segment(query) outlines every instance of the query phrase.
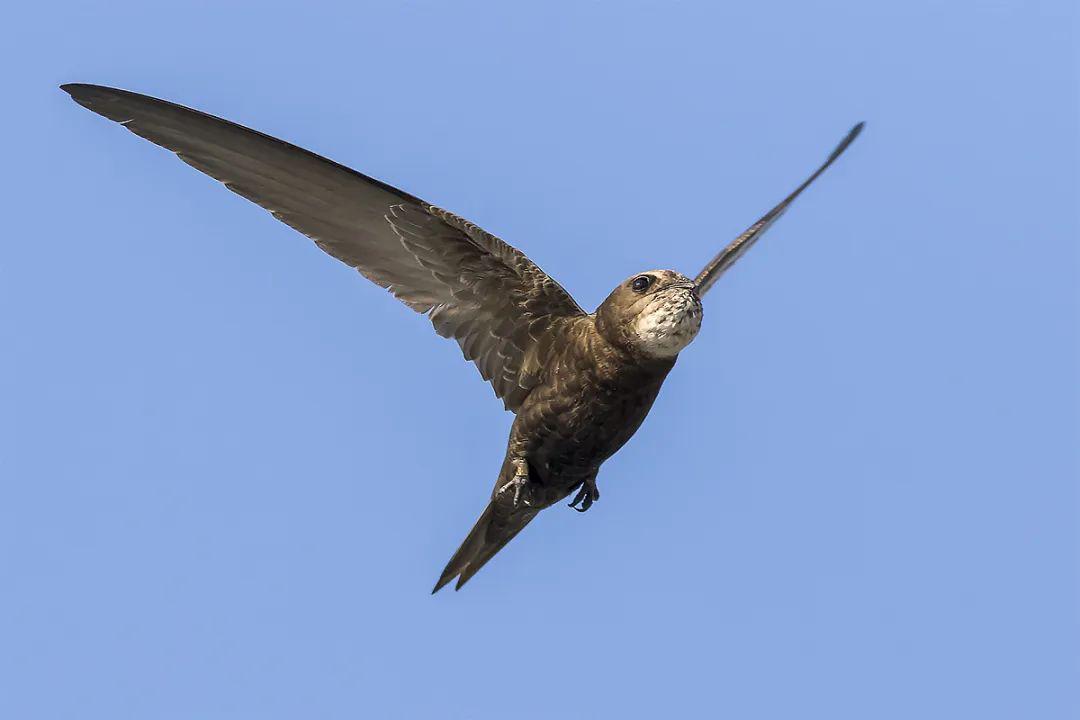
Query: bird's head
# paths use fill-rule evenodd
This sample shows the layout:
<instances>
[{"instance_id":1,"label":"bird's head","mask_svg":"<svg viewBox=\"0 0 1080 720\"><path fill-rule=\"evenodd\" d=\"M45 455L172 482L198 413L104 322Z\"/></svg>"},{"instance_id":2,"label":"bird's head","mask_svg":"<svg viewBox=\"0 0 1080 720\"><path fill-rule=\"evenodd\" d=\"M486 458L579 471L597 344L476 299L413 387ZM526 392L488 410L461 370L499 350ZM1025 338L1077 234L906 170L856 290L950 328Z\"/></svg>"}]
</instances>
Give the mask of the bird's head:
<instances>
[{"instance_id":1,"label":"bird's head","mask_svg":"<svg viewBox=\"0 0 1080 720\"><path fill-rule=\"evenodd\" d=\"M607 340L636 354L655 359L672 359L694 339L700 327L703 313L701 302L692 280L680 273L670 270L652 270L634 275L616 287L596 311L597 327Z\"/></svg>"}]
</instances>

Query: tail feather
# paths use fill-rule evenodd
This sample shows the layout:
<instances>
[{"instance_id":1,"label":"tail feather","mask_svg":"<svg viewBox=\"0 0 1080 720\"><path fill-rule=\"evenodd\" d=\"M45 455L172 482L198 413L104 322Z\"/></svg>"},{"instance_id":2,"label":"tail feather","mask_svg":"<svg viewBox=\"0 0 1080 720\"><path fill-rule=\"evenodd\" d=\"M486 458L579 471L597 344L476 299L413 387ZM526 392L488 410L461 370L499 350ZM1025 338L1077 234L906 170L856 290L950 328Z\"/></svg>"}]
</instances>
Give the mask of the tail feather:
<instances>
[{"instance_id":1,"label":"tail feather","mask_svg":"<svg viewBox=\"0 0 1080 720\"><path fill-rule=\"evenodd\" d=\"M437 592L456 577L458 579L454 590L458 590L535 517L538 511L530 509L511 511L508 515L499 508L493 499L488 505L468 535L448 563L431 593Z\"/></svg>"}]
</instances>

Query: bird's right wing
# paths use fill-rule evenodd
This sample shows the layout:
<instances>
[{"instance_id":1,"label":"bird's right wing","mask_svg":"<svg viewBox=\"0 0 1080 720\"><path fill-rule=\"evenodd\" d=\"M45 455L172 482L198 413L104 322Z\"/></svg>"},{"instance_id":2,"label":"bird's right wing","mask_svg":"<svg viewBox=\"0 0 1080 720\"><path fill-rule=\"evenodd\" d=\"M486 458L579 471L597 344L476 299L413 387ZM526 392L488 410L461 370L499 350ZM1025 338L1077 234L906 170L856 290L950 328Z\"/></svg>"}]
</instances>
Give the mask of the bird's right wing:
<instances>
[{"instance_id":1,"label":"bird's right wing","mask_svg":"<svg viewBox=\"0 0 1080 720\"><path fill-rule=\"evenodd\" d=\"M800 194L824 172L850 145L863 130L864 123L860 122L854 126L821 166L790 194L731 242L711 261L703 268L694 281L699 296L704 295L726 270L730 267L755 243L788 208Z\"/></svg>"},{"instance_id":2,"label":"bird's right wing","mask_svg":"<svg viewBox=\"0 0 1080 720\"><path fill-rule=\"evenodd\" d=\"M175 152L182 161L223 183L229 189L270 211L275 217L314 240L320 248L394 294L413 310L428 315L440 336L453 337L510 410L516 411L542 374L548 350L561 325L585 315L570 294L519 251L463 219L397 189L293 145L211 115L140 94L95 85L71 84L61 86L76 102L156 144Z\"/></svg>"}]
</instances>

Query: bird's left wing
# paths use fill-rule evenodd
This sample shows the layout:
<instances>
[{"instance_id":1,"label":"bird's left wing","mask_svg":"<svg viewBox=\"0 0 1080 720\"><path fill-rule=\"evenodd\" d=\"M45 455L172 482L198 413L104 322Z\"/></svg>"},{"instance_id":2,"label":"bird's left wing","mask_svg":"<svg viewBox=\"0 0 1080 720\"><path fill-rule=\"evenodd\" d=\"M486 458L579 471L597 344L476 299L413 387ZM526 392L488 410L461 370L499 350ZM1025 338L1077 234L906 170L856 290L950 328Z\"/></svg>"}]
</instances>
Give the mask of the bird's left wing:
<instances>
[{"instance_id":1,"label":"bird's left wing","mask_svg":"<svg viewBox=\"0 0 1080 720\"><path fill-rule=\"evenodd\" d=\"M731 242L703 268L694 281L699 296L704 295L722 274L738 260L783 214L799 195L811 184L844 152L863 130L864 123L860 122L854 126L821 166L790 194Z\"/></svg>"},{"instance_id":2,"label":"bird's left wing","mask_svg":"<svg viewBox=\"0 0 1080 720\"><path fill-rule=\"evenodd\" d=\"M428 315L439 335L454 338L511 411L516 411L542 374L548 348L561 325L585 314L570 295L520 251L472 224L411 195L296 146L214 116L154 98L122 90L86 84L62 85L76 102L156 144L175 152L182 161L223 183L229 189L270 211L275 217L314 240L321 249L388 290L415 311Z\"/></svg>"}]
</instances>

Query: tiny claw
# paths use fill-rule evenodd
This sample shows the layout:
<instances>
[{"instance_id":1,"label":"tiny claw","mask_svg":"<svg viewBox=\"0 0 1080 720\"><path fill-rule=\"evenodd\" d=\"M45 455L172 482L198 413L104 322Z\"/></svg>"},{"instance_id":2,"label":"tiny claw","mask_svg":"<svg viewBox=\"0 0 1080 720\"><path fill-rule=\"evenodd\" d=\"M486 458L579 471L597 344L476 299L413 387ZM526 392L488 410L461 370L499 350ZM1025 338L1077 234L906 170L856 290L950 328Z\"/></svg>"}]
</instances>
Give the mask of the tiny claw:
<instances>
[{"instance_id":1,"label":"tiny claw","mask_svg":"<svg viewBox=\"0 0 1080 720\"><path fill-rule=\"evenodd\" d=\"M501 495L509 490L513 487L512 505L517 506L520 504L525 507L533 507L533 503L529 500L529 486L530 478L528 472L528 465L526 461L522 459L514 459L512 462L515 469L515 473L513 477L497 491L496 495Z\"/></svg>"},{"instance_id":2,"label":"tiny claw","mask_svg":"<svg viewBox=\"0 0 1080 720\"><path fill-rule=\"evenodd\" d=\"M588 511L594 501L599 498L599 492L594 483L585 482L581 487L571 503L568 506L579 512L584 512ZM577 507L580 503L581 507Z\"/></svg>"}]
</instances>

